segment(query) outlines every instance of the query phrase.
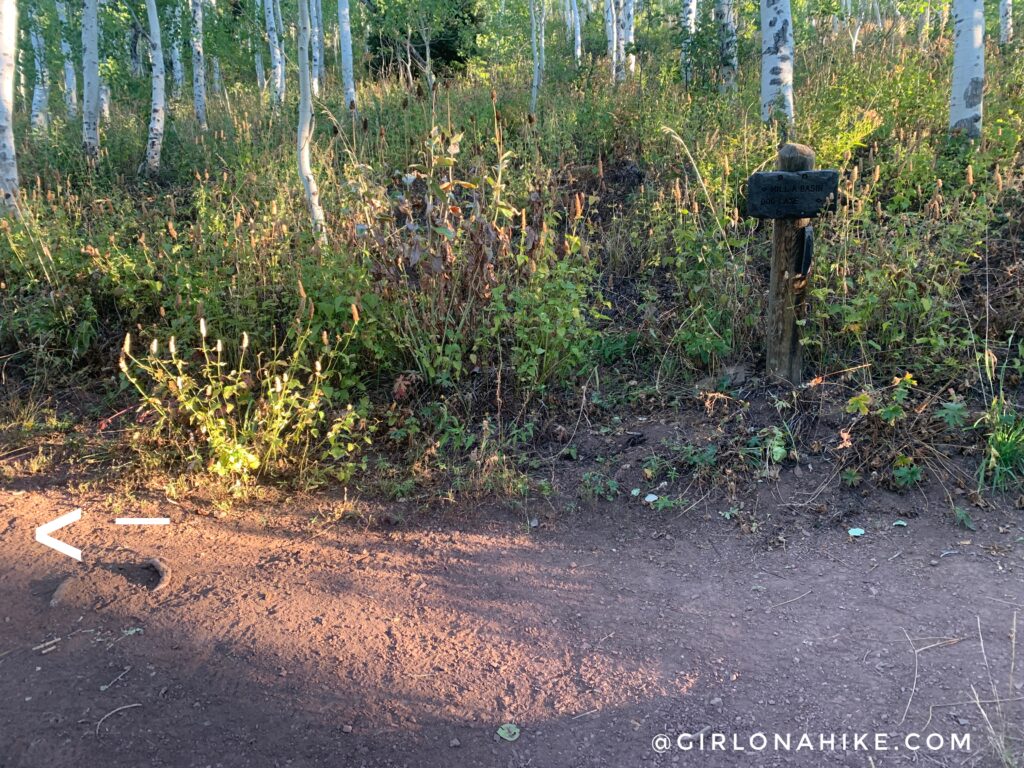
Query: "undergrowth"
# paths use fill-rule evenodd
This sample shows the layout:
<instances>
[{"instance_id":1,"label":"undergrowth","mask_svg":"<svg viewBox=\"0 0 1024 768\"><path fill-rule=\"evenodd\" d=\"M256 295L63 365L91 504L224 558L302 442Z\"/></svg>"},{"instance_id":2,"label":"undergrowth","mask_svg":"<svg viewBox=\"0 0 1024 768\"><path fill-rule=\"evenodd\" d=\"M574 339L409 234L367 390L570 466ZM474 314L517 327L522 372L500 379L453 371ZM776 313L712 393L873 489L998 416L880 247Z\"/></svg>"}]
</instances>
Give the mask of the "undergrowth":
<instances>
[{"instance_id":1,"label":"undergrowth","mask_svg":"<svg viewBox=\"0 0 1024 768\"><path fill-rule=\"evenodd\" d=\"M262 477L351 481L365 467L398 497L443 478L458 492L522 489L517 452L580 412L615 411L616 403L672 406L700 380L761 356L769 240L765 227L744 217L744 180L773 163L777 137L756 119L757 65L747 44L737 95L684 90L673 75L671 39L643 38L641 77L613 89L601 67L551 69L535 119L527 114L525 63L516 57L445 80L431 99L379 78L361 86L362 114L349 117L330 83L320 104L314 155L330 236L314 242L292 165L293 127L240 85L213 103L210 132L197 134L186 103L172 104L162 176L143 182L133 173L144 142L145 87L122 83L95 174L79 159L77 127L56 120L46 135L22 139L19 151L26 191L22 221L0 220L0 349L7 376L36 391L100 386L112 403L138 396L133 445L243 484ZM1021 290L1007 265L1021 256L1006 231L1022 211L1022 58L991 55L985 139L976 145L947 135L944 123L950 52L940 43L929 51L880 39L887 55L809 40L802 51L793 138L816 147L818 166L840 169L838 209L816 221L816 249L805 335L807 367L826 376L841 375L855 393L850 412L879 435L918 417L907 405L920 392L933 412L981 435L980 484L1001 489L1021 481L1024 431L1019 384L1024 355L1013 339ZM745 449L753 465L770 467L794 449L792 435L781 429L753 436ZM894 445L884 471L898 489L916 485L922 460ZM1003 362L996 393L982 363L989 353ZM611 486L597 474L586 481L594 497L608 496Z\"/></svg>"}]
</instances>

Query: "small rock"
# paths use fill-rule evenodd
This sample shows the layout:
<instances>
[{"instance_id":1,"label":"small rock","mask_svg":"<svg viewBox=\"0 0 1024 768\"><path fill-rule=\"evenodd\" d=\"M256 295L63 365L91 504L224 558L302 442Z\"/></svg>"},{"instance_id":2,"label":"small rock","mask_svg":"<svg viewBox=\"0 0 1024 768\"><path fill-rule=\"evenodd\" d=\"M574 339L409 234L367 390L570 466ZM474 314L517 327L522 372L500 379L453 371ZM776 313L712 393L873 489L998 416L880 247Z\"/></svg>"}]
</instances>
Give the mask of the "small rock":
<instances>
[{"instance_id":1,"label":"small rock","mask_svg":"<svg viewBox=\"0 0 1024 768\"><path fill-rule=\"evenodd\" d=\"M714 707L721 707L724 701L719 697L715 697L710 700L709 704Z\"/></svg>"},{"instance_id":2,"label":"small rock","mask_svg":"<svg viewBox=\"0 0 1024 768\"><path fill-rule=\"evenodd\" d=\"M449 745L452 748L457 748L461 746L461 742L458 738L454 738L450 740Z\"/></svg>"},{"instance_id":3,"label":"small rock","mask_svg":"<svg viewBox=\"0 0 1024 768\"><path fill-rule=\"evenodd\" d=\"M350 733L353 731L353 727L350 725L343 725L342 729L344 733Z\"/></svg>"},{"instance_id":4,"label":"small rock","mask_svg":"<svg viewBox=\"0 0 1024 768\"><path fill-rule=\"evenodd\" d=\"M939 561L935 559L931 559L929 563L930 566L937 566L939 565Z\"/></svg>"}]
</instances>

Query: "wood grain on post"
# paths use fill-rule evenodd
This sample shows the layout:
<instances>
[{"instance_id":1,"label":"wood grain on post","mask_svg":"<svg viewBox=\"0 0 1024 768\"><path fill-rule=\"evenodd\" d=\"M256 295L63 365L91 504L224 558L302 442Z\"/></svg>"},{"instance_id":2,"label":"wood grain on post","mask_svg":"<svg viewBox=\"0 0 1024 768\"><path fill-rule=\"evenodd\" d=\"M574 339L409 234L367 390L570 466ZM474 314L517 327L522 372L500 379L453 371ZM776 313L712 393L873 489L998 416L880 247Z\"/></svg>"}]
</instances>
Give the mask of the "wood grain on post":
<instances>
[{"instance_id":1,"label":"wood grain on post","mask_svg":"<svg viewBox=\"0 0 1024 768\"><path fill-rule=\"evenodd\" d=\"M803 317L806 298L806 278L800 274L803 260L804 230L810 223L809 218L790 220L774 219L771 269L768 302L768 314L766 372L769 376L797 385L802 382L802 354L798 321ZM777 170L796 172L814 170L815 151L806 145L789 143L782 146L777 156Z\"/></svg>"}]
</instances>

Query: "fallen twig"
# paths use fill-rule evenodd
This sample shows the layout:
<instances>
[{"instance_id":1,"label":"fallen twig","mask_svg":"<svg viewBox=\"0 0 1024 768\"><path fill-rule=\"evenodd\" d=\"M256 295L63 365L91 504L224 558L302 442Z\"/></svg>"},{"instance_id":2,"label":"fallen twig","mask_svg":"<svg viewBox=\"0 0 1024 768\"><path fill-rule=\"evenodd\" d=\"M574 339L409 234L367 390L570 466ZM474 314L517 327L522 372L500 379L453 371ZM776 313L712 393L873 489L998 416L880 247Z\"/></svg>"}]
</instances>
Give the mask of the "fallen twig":
<instances>
[{"instance_id":1,"label":"fallen twig","mask_svg":"<svg viewBox=\"0 0 1024 768\"><path fill-rule=\"evenodd\" d=\"M902 629L908 642L911 646L914 654L914 675L912 688L902 717L899 724L902 725L906 720L913 699L916 691L919 673L919 655L918 651L909 635L905 629Z\"/></svg>"},{"instance_id":2,"label":"fallen twig","mask_svg":"<svg viewBox=\"0 0 1024 768\"><path fill-rule=\"evenodd\" d=\"M115 678L109 683L105 685L101 685L99 689L102 693L108 690L128 673L133 668L130 666L128 666Z\"/></svg>"},{"instance_id":3,"label":"fallen twig","mask_svg":"<svg viewBox=\"0 0 1024 768\"><path fill-rule=\"evenodd\" d=\"M126 705L117 708L109 712L99 720L96 726L96 735L98 736L100 731L100 727L105 720L111 716L121 711L134 708L141 707L142 703L136 703L132 704Z\"/></svg>"},{"instance_id":4,"label":"fallen twig","mask_svg":"<svg viewBox=\"0 0 1024 768\"><path fill-rule=\"evenodd\" d=\"M796 597L786 601L776 604L769 606L767 610L770 611L776 608L784 606L797 601L805 597L813 592L813 590L808 590L808 591Z\"/></svg>"}]
</instances>

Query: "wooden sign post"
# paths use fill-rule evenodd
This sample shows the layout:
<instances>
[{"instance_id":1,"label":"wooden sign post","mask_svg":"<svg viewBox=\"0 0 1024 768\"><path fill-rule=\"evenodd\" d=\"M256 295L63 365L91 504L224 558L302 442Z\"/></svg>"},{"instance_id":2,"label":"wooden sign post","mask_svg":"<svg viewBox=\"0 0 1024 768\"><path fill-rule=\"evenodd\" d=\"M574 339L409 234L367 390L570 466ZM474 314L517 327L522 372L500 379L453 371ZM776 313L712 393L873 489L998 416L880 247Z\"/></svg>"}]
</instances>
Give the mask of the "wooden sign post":
<instances>
[{"instance_id":1,"label":"wooden sign post","mask_svg":"<svg viewBox=\"0 0 1024 768\"><path fill-rule=\"evenodd\" d=\"M802 355L799 321L806 317L806 289L812 263L814 233L809 220L834 203L838 184L838 172L834 170L813 171L815 152L809 146L789 143L779 149L776 172L753 173L748 182L747 215L773 220L772 256L768 304L766 371L769 376L797 385L802 381Z\"/></svg>"}]
</instances>

